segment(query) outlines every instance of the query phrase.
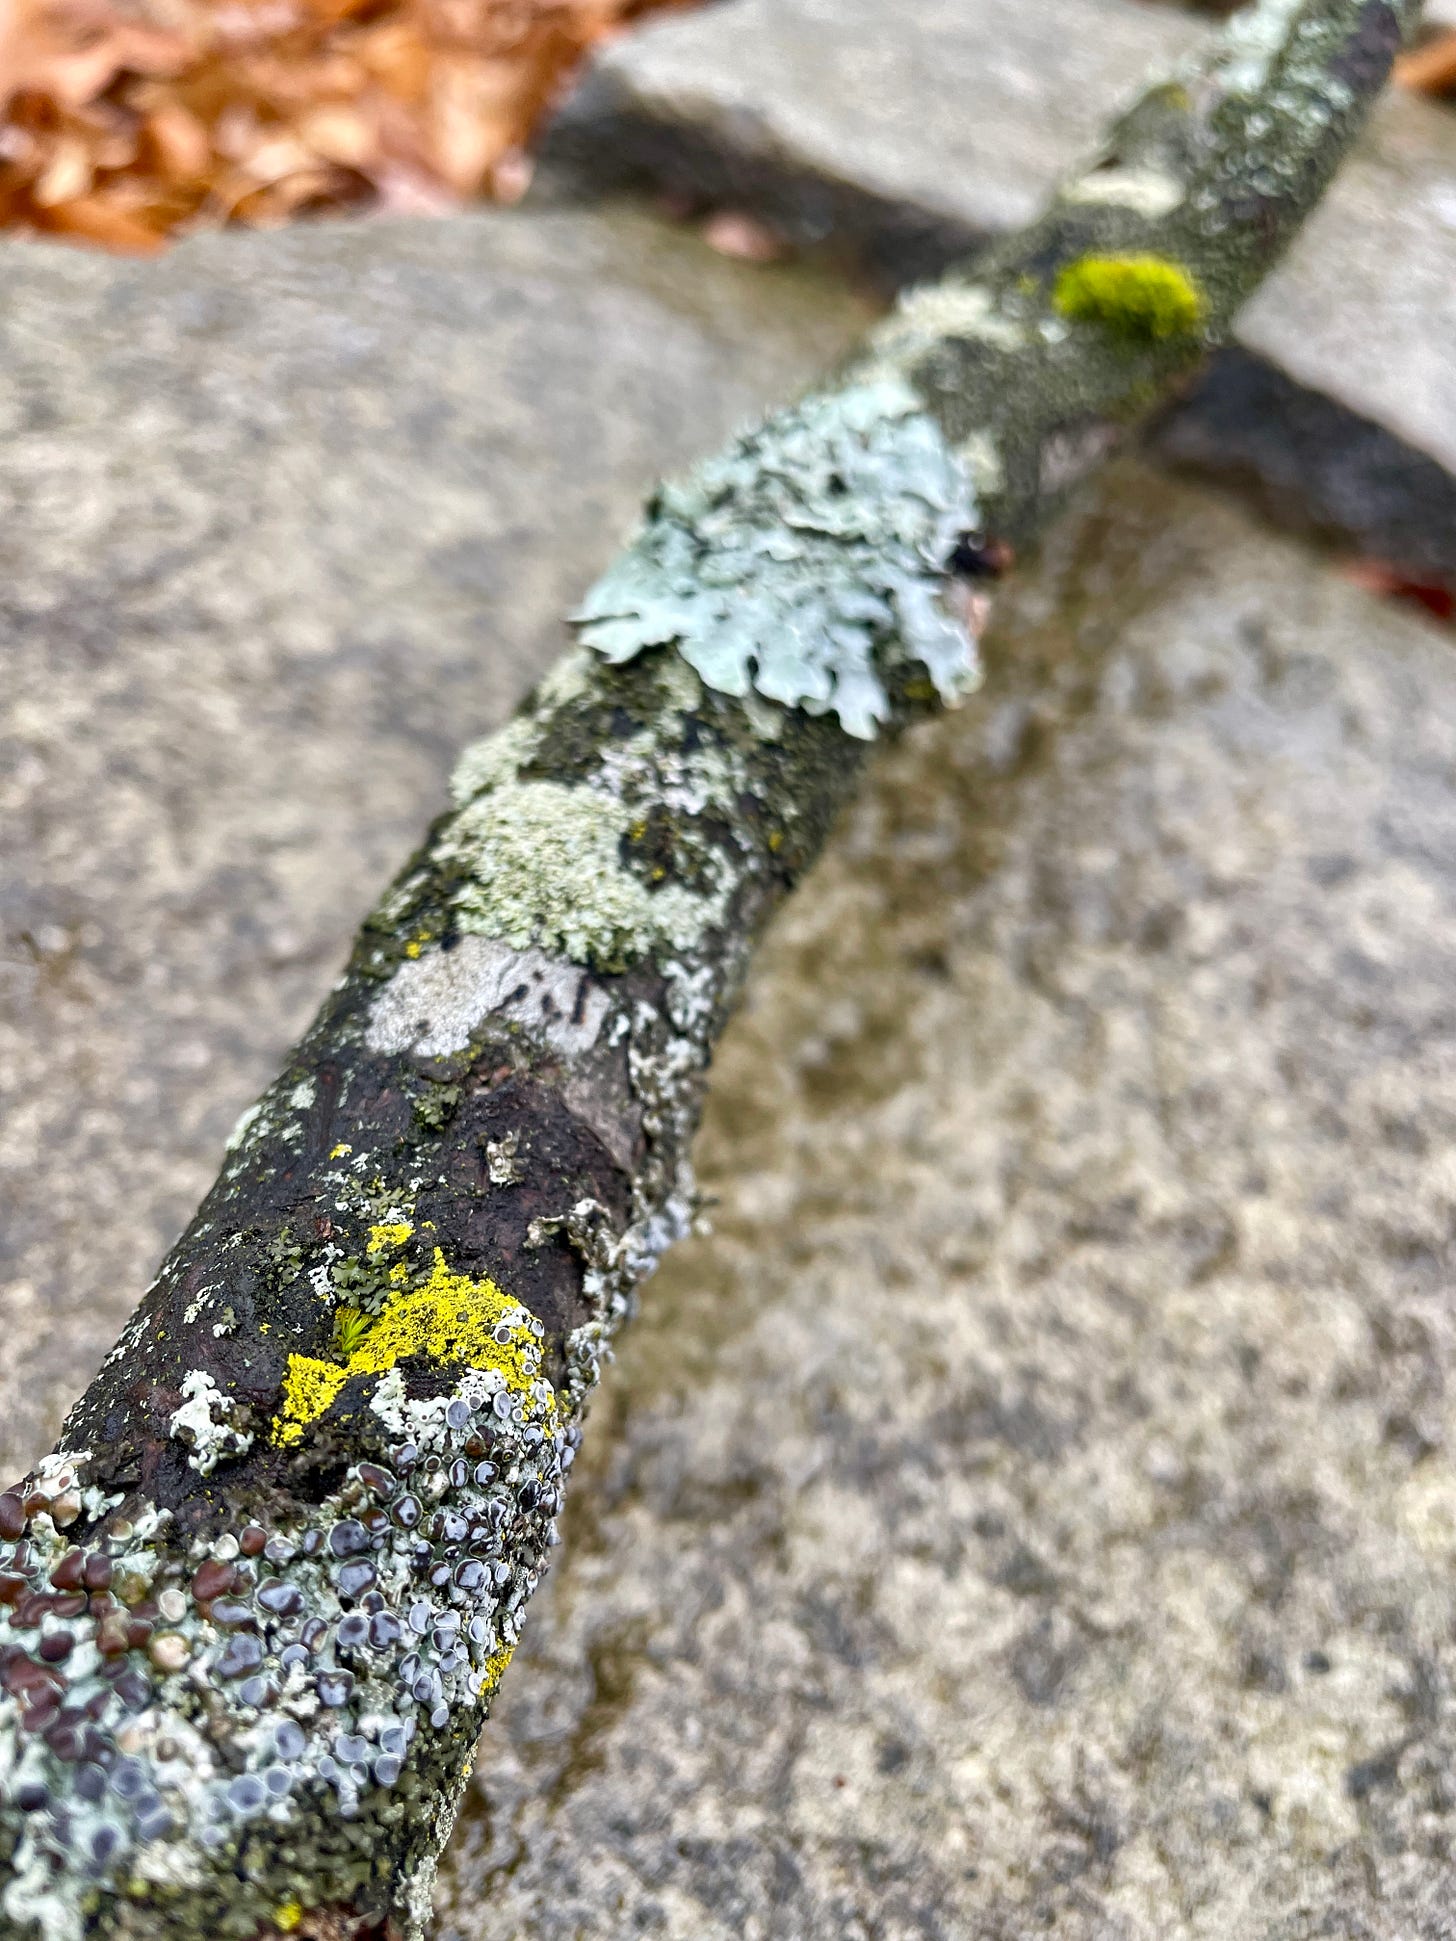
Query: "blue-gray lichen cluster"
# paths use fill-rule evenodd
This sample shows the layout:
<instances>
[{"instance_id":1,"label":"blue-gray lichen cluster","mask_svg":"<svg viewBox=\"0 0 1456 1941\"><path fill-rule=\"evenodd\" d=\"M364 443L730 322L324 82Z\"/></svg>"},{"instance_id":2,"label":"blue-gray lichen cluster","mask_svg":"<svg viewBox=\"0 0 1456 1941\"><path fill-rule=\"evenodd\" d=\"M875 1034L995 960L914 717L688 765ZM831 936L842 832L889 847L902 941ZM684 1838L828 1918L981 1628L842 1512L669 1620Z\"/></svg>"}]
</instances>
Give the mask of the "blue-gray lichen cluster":
<instances>
[{"instance_id":1,"label":"blue-gray lichen cluster","mask_svg":"<svg viewBox=\"0 0 1456 1941\"><path fill-rule=\"evenodd\" d=\"M963 616L946 605L950 558L959 537L977 525L975 495L969 470L905 382L888 372L806 400L748 432L682 481L661 487L637 536L589 594L575 618L584 642L611 661L626 661L649 646L673 644L709 687L740 698L750 692L815 713L833 711L849 734L869 739L891 713L884 675L892 665L918 667L947 704L963 696L979 679L975 643Z\"/></svg>"},{"instance_id":2,"label":"blue-gray lichen cluster","mask_svg":"<svg viewBox=\"0 0 1456 1941\"><path fill-rule=\"evenodd\" d=\"M412 1397L396 1369L379 1383L371 1402L380 1459L356 1461L324 1503L180 1547L166 1512L142 1511L119 1522L88 1482L85 1452L47 1458L26 1497L0 1496L0 1680L0 1794L8 1851L0 1933L79 1941L89 1911L109 1904L108 1934L157 1933L159 1908L198 1902L197 1933L251 1935L270 1921L286 1932L331 1888L343 1898L375 1874L383 1828L453 1813L481 1716L514 1645L547 1548L580 1430L562 1425L548 1384L522 1396L491 1370L467 1369L449 1392ZM427 1912L432 1838L421 1837L421 1867L408 1895L416 1922ZM225 1906L212 1906L221 1878L233 1878ZM93 1530L73 1544L72 1525Z\"/></svg>"}]
</instances>

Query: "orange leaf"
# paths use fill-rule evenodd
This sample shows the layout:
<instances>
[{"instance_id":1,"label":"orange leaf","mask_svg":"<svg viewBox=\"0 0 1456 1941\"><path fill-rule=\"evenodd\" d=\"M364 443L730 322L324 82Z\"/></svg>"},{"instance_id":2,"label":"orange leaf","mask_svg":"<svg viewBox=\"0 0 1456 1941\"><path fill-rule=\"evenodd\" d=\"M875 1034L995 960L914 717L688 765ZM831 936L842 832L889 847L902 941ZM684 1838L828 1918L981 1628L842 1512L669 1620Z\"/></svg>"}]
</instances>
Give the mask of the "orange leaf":
<instances>
[{"instance_id":1,"label":"orange leaf","mask_svg":"<svg viewBox=\"0 0 1456 1941\"><path fill-rule=\"evenodd\" d=\"M368 172L379 153L378 128L371 119L353 108L331 105L318 108L304 116L295 126L299 142L314 154L340 165Z\"/></svg>"},{"instance_id":2,"label":"orange leaf","mask_svg":"<svg viewBox=\"0 0 1456 1941\"><path fill-rule=\"evenodd\" d=\"M163 175L179 178L203 175L207 170L211 152L209 137L206 127L180 103L169 100L154 110L144 122L144 136L155 165Z\"/></svg>"},{"instance_id":3,"label":"orange leaf","mask_svg":"<svg viewBox=\"0 0 1456 1941\"><path fill-rule=\"evenodd\" d=\"M45 226L48 231L72 240L99 246L117 253L147 255L157 254L165 247L165 238L142 220L116 206L103 196L91 195L69 201L46 211Z\"/></svg>"},{"instance_id":4,"label":"orange leaf","mask_svg":"<svg viewBox=\"0 0 1456 1941\"><path fill-rule=\"evenodd\" d=\"M1401 84L1418 91L1440 94L1456 90L1456 28L1439 34L1396 62L1395 76Z\"/></svg>"},{"instance_id":5,"label":"orange leaf","mask_svg":"<svg viewBox=\"0 0 1456 1941\"><path fill-rule=\"evenodd\" d=\"M32 194L34 201L43 208L83 198L92 186L93 167L86 145L74 136L63 136L54 146L40 175L33 185Z\"/></svg>"},{"instance_id":6,"label":"orange leaf","mask_svg":"<svg viewBox=\"0 0 1456 1941\"><path fill-rule=\"evenodd\" d=\"M122 70L146 74L176 73L193 52L183 36L157 29L122 15L103 0L0 0L0 104L27 90L46 95L64 106L79 106L96 98Z\"/></svg>"},{"instance_id":7,"label":"orange leaf","mask_svg":"<svg viewBox=\"0 0 1456 1941\"><path fill-rule=\"evenodd\" d=\"M345 207L371 194L382 207L433 213L480 192L508 202L523 194L530 178L528 136L585 50L634 16L683 0L0 0L0 227L43 231L121 249L154 249L159 235L229 220L268 224L320 206Z\"/></svg>"}]
</instances>

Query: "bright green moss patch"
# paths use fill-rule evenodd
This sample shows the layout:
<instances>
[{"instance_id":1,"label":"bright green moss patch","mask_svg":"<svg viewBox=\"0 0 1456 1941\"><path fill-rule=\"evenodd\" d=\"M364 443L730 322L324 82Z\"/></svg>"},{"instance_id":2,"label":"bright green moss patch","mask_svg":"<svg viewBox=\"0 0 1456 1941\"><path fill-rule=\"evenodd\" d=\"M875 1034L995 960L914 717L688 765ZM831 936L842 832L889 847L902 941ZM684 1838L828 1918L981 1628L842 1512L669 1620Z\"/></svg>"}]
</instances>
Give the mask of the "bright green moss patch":
<instances>
[{"instance_id":1,"label":"bright green moss patch","mask_svg":"<svg viewBox=\"0 0 1456 1941\"><path fill-rule=\"evenodd\" d=\"M1127 337L1159 341L1194 335L1203 322L1206 307L1201 289L1191 275L1174 261L1151 254L1087 255L1064 267L1056 279L1052 302L1061 315L1081 321L1094 321Z\"/></svg>"}]
</instances>

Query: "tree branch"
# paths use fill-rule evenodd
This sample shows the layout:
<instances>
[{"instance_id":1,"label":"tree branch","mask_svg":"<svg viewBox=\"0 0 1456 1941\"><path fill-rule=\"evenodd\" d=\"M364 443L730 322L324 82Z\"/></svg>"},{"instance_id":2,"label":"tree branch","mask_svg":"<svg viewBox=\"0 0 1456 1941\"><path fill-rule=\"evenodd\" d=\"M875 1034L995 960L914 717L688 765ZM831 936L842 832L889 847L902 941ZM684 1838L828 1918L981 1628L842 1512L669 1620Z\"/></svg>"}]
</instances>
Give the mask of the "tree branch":
<instances>
[{"instance_id":1,"label":"tree branch","mask_svg":"<svg viewBox=\"0 0 1456 1941\"><path fill-rule=\"evenodd\" d=\"M46 1459L0 1502L0 1935L25 1939L416 1935L481 1726L542 1572L597 1367L641 1280L692 1215L689 1155L708 1060L765 921L808 866L857 780L869 739L970 690L988 584L1118 434L1194 367L1318 197L1418 11L1412 0L1267 0L1183 75L1148 94L1036 224L942 284L911 294L839 378L654 497L642 528L576 617L581 639L499 735L466 752L454 777L454 804L365 925L346 971L280 1078L240 1123L219 1179Z\"/></svg>"}]
</instances>

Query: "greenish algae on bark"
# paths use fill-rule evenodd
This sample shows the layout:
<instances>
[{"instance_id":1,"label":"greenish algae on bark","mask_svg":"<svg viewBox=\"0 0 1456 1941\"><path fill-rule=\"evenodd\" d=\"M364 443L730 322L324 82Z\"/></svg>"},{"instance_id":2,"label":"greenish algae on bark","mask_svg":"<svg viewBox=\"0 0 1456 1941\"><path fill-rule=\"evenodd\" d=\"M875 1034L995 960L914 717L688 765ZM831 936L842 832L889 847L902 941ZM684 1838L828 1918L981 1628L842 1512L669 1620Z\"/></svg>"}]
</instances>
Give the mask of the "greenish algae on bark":
<instances>
[{"instance_id":1,"label":"greenish algae on bark","mask_svg":"<svg viewBox=\"0 0 1456 1941\"><path fill-rule=\"evenodd\" d=\"M0 1935L22 1940L418 1934L476 1738L546 1562L587 1396L637 1285L692 1218L690 1146L710 1054L767 918L812 861L856 781L870 739L970 690L988 583L1129 424L1197 362L1319 195L1418 9L1386 0L1267 0L1187 73L1148 95L1038 223L960 276L910 296L844 374L651 502L642 529L578 616L582 639L506 729L460 762L455 803L364 927L348 969L278 1081L240 1123L223 1173L46 1459L1 1500ZM1121 258L1193 301L1157 306L1085 266Z\"/></svg>"}]
</instances>

